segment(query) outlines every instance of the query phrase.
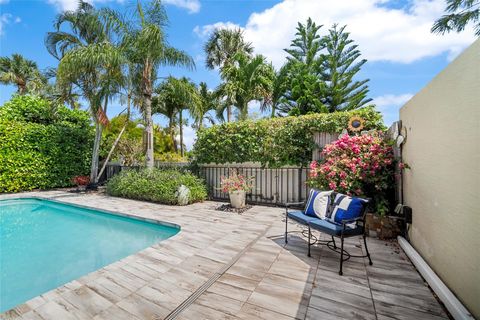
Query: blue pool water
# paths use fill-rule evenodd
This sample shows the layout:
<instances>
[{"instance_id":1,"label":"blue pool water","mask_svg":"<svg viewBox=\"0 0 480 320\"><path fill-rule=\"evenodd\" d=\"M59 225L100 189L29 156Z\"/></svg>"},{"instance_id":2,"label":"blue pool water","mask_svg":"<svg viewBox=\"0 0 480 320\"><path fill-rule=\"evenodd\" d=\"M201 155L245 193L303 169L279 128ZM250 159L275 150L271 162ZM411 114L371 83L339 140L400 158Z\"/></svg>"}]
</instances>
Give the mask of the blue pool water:
<instances>
[{"instance_id":1,"label":"blue pool water","mask_svg":"<svg viewBox=\"0 0 480 320\"><path fill-rule=\"evenodd\" d=\"M102 212L40 199L0 200L0 313L32 298L91 272L170 237L178 232L179 228L162 225L118 216Z\"/></svg>"}]
</instances>

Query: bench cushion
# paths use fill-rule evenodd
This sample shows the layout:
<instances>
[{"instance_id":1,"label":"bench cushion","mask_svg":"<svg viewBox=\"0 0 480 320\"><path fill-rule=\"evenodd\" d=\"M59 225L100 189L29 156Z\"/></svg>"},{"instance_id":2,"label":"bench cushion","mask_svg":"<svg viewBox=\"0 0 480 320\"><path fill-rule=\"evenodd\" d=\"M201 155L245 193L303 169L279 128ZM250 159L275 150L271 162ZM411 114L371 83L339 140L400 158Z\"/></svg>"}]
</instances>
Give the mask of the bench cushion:
<instances>
[{"instance_id":1,"label":"bench cushion","mask_svg":"<svg viewBox=\"0 0 480 320\"><path fill-rule=\"evenodd\" d=\"M326 217L330 202L330 197L333 191L320 191L315 189L311 189L309 193L308 199L306 203L305 212L306 215L322 219Z\"/></svg>"},{"instance_id":2,"label":"bench cushion","mask_svg":"<svg viewBox=\"0 0 480 320\"><path fill-rule=\"evenodd\" d=\"M305 215L302 211L291 211L293 212L288 212L288 217L298 222L299 223L306 225L308 225L308 223L315 220L319 220L320 219L309 216Z\"/></svg>"},{"instance_id":3,"label":"bench cushion","mask_svg":"<svg viewBox=\"0 0 480 320\"><path fill-rule=\"evenodd\" d=\"M324 219L316 219L309 222L310 228L317 230L326 234L331 235L340 236L342 231L342 226ZM345 236L362 235L363 233L363 227L351 227L347 226L344 234Z\"/></svg>"},{"instance_id":4,"label":"bench cushion","mask_svg":"<svg viewBox=\"0 0 480 320\"><path fill-rule=\"evenodd\" d=\"M341 224L343 220L348 220L358 218L362 216L367 205L368 201L362 198L356 197L351 197L340 193L335 196L333 205L333 209L327 213L326 219L334 223Z\"/></svg>"}]
</instances>

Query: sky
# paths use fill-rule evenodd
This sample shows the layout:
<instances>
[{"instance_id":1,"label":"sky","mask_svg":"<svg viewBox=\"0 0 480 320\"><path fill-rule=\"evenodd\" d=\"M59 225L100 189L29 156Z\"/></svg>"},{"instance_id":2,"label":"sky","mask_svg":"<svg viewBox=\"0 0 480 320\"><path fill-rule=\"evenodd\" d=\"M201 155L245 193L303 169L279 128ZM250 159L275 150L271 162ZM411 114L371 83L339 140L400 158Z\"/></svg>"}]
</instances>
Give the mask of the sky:
<instances>
[{"instance_id":1,"label":"sky","mask_svg":"<svg viewBox=\"0 0 480 320\"><path fill-rule=\"evenodd\" d=\"M210 88L215 88L220 82L218 71L206 69L203 45L211 32L217 27L228 28L239 27L243 29L246 40L252 43L256 53L262 54L278 68L284 63L286 54L283 49L290 45L298 22L304 22L310 17L318 24L323 25L319 33L324 34L332 24L348 25L346 29L359 47L363 58L368 60L358 75L359 79L369 79L369 96L382 114L387 125L397 120L399 108L418 92L457 56L476 39L472 28L468 27L465 32L442 35L431 34L430 29L435 19L442 16L446 0L222 0L164 0L170 23L167 29L169 45L188 52L195 60L196 68L192 72L181 68L161 68L158 76L185 76L197 83L204 80ZM54 17L62 11L75 9L78 0L0 0L0 56L9 56L14 53L19 53L36 62L41 69L57 65L57 61L45 49L44 41L46 33L53 30ZM126 0L88 0L96 7L106 6L122 11L133 10L136 1ZM0 85L0 106L15 92L15 87ZM188 148L192 146L195 136L194 130L188 126L185 130L185 142ZM113 117L125 108L116 101L109 109L108 116ZM155 122L165 126L166 119L156 115ZM252 113L256 112L253 104Z\"/></svg>"}]
</instances>

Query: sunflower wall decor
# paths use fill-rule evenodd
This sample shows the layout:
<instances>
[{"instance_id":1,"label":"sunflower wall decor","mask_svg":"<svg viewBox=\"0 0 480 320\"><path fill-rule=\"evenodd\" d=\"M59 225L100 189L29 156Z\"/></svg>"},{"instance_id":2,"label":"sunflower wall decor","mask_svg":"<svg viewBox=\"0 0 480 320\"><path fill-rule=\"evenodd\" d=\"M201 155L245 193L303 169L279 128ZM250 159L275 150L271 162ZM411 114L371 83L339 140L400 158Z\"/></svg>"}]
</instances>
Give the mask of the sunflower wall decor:
<instances>
[{"instance_id":1,"label":"sunflower wall decor","mask_svg":"<svg viewBox=\"0 0 480 320\"><path fill-rule=\"evenodd\" d=\"M354 132L359 132L364 128L364 124L365 120L362 118L357 116L353 116L349 119L348 126L349 131Z\"/></svg>"}]
</instances>

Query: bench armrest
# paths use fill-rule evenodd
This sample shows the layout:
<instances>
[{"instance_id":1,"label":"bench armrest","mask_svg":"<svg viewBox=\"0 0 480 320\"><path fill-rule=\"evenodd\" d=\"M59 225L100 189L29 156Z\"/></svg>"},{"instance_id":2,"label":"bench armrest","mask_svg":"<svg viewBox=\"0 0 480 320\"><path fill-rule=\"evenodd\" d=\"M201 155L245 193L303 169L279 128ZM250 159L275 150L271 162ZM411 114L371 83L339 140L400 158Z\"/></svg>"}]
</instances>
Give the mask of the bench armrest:
<instances>
[{"instance_id":1,"label":"bench armrest","mask_svg":"<svg viewBox=\"0 0 480 320\"><path fill-rule=\"evenodd\" d=\"M291 202L287 203L284 203L284 206L287 208L294 206L298 206L305 205L305 202Z\"/></svg>"}]
</instances>

